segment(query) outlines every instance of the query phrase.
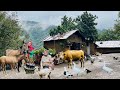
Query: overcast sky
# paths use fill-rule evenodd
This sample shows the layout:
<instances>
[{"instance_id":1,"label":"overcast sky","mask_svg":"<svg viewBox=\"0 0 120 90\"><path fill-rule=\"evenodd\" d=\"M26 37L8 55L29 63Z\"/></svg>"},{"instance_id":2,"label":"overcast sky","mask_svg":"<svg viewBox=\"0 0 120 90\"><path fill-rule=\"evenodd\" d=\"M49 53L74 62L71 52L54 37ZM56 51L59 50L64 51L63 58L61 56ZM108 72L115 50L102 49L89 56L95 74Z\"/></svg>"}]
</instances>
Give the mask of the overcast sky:
<instances>
[{"instance_id":1,"label":"overcast sky","mask_svg":"<svg viewBox=\"0 0 120 90\"><path fill-rule=\"evenodd\" d=\"M69 17L76 18L77 16L82 14L84 12L82 11L17 11L19 20L23 21L24 19L24 21L28 20L31 21L35 21L39 22L43 24L50 25L59 25L61 22L61 18L65 15L67 15ZM99 18L95 21L99 24L96 26L98 29L102 29L107 28L105 29L110 28L112 28L114 24L116 19L117 19L118 15L118 11L87 11L89 12L93 14L93 15L97 15L98 17Z\"/></svg>"}]
</instances>

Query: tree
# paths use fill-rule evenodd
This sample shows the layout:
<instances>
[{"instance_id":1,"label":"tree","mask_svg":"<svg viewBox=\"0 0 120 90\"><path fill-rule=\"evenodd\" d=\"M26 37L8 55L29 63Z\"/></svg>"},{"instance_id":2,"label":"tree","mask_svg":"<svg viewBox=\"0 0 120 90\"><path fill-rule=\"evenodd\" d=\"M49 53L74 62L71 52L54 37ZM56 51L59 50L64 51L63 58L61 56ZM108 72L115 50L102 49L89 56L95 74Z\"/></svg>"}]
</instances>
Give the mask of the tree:
<instances>
[{"instance_id":1,"label":"tree","mask_svg":"<svg viewBox=\"0 0 120 90\"><path fill-rule=\"evenodd\" d=\"M104 41L115 40L120 40L120 11L118 14L118 20L117 18L115 25L114 23L114 28L112 29L105 29L101 31L103 32L99 32L98 37L99 42L100 41Z\"/></svg>"},{"instance_id":2,"label":"tree","mask_svg":"<svg viewBox=\"0 0 120 90\"><path fill-rule=\"evenodd\" d=\"M68 18L66 15L62 18L60 19L62 19L61 24L62 25L56 26L58 27L53 30L50 30L49 34L51 35L49 36L54 36L58 34L62 35L63 34L71 30L74 30L75 28L76 27L74 22L76 21L71 18L72 17Z\"/></svg>"},{"instance_id":3,"label":"tree","mask_svg":"<svg viewBox=\"0 0 120 90\"><path fill-rule=\"evenodd\" d=\"M7 49L11 49L9 48L14 49L18 49L20 47L20 43L21 41L19 37L21 33L21 28L18 23L18 20L15 18L17 17L15 12L12 13L12 15L8 15L8 13L3 11L0 11L0 55L5 55L5 50Z\"/></svg>"},{"instance_id":4,"label":"tree","mask_svg":"<svg viewBox=\"0 0 120 90\"><path fill-rule=\"evenodd\" d=\"M75 20L70 17L68 20L68 30L72 30L76 29Z\"/></svg>"},{"instance_id":5,"label":"tree","mask_svg":"<svg viewBox=\"0 0 120 90\"><path fill-rule=\"evenodd\" d=\"M97 18L96 14L94 17L91 13L89 13L86 11L85 13L84 11L82 15L77 17L76 20L77 26L76 27L80 32L83 36L84 35L85 38L87 43L88 48L87 51L88 49L88 54L90 54L90 45L89 47L90 44L88 43L95 41L96 40L98 35L97 30L95 26L98 24L96 23L95 22L95 21Z\"/></svg>"},{"instance_id":6,"label":"tree","mask_svg":"<svg viewBox=\"0 0 120 90\"><path fill-rule=\"evenodd\" d=\"M62 19L61 24L61 25L65 31L66 33L68 30L68 17L66 15L62 18L60 19Z\"/></svg>"},{"instance_id":7,"label":"tree","mask_svg":"<svg viewBox=\"0 0 120 90\"><path fill-rule=\"evenodd\" d=\"M97 18L96 14L94 17L90 12L89 14L86 10L86 12L82 12L84 13L80 16L79 16L76 18L77 28L85 37L85 38L89 38L89 41L95 41L97 37L97 33L98 35L97 30L95 26L98 24L96 23L95 22L95 21Z\"/></svg>"},{"instance_id":8,"label":"tree","mask_svg":"<svg viewBox=\"0 0 120 90\"><path fill-rule=\"evenodd\" d=\"M117 40L118 36L116 35L114 30L112 29L105 29L101 31L98 35L98 41L106 41L113 40Z\"/></svg>"},{"instance_id":9,"label":"tree","mask_svg":"<svg viewBox=\"0 0 120 90\"><path fill-rule=\"evenodd\" d=\"M51 29L49 33L51 35L49 36L54 36L58 34L58 30L55 28L53 29Z\"/></svg>"},{"instance_id":10,"label":"tree","mask_svg":"<svg viewBox=\"0 0 120 90\"><path fill-rule=\"evenodd\" d=\"M115 24L114 26L115 32L114 30L116 37L117 35L117 40L120 40L120 11L118 14L118 19L117 19Z\"/></svg>"},{"instance_id":11,"label":"tree","mask_svg":"<svg viewBox=\"0 0 120 90\"><path fill-rule=\"evenodd\" d=\"M74 30L76 26L75 24L75 20L73 20L70 16L69 19L66 15L62 18L61 27L63 28L63 32L68 32L66 31Z\"/></svg>"}]
</instances>

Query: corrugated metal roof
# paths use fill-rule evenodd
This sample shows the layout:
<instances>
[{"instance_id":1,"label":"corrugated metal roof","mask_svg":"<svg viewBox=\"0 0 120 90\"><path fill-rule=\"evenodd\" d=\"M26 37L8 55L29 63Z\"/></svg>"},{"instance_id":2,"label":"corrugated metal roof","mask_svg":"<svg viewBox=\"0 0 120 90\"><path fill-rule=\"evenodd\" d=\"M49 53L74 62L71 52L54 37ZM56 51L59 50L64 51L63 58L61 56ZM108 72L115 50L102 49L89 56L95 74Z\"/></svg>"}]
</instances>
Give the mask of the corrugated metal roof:
<instances>
[{"instance_id":1,"label":"corrugated metal roof","mask_svg":"<svg viewBox=\"0 0 120 90\"><path fill-rule=\"evenodd\" d=\"M70 31L65 33L64 35L60 36L59 34L54 36L55 37L49 36L42 41L46 41L57 40L62 39L66 39L70 36L77 31L79 30L72 30Z\"/></svg>"},{"instance_id":2,"label":"corrugated metal roof","mask_svg":"<svg viewBox=\"0 0 120 90\"><path fill-rule=\"evenodd\" d=\"M96 48L120 48L120 41L96 41L95 43L98 47Z\"/></svg>"}]
</instances>

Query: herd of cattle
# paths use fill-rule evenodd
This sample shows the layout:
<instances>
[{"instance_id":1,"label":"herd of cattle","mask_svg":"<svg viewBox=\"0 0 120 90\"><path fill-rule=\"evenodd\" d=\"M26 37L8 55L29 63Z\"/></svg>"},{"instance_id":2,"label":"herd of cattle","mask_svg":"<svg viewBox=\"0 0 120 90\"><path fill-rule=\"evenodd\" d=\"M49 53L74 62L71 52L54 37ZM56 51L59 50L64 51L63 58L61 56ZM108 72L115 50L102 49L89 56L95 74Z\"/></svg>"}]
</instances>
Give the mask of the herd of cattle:
<instances>
[{"instance_id":1,"label":"herd of cattle","mask_svg":"<svg viewBox=\"0 0 120 90\"><path fill-rule=\"evenodd\" d=\"M79 60L81 63L81 67L84 67L85 54L83 50L68 50L64 52L60 52L54 56L55 60L53 60L58 62L56 64L62 63L66 61L68 62L68 68L71 67L72 69L72 61L75 60ZM2 67L3 72L3 74L5 70L6 72L5 68L6 70L6 64L10 64L12 71L17 65L18 67L17 68L19 73L19 64L18 66L19 62L20 61L25 59L29 59L26 57L28 56L20 55L20 51L18 50L6 50L6 56L1 56L0 59L0 63Z\"/></svg>"}]
</instances>

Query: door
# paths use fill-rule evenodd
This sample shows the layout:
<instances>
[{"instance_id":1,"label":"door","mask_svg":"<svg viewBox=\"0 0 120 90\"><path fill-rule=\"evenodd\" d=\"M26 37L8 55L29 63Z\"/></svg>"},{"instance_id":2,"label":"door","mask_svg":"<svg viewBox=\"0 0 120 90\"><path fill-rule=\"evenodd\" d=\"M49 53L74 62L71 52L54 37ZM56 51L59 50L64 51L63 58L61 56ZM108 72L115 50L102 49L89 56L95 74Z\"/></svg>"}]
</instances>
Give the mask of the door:
<instances>
[{"instance_id":1,"label":"door","mask_svg":"<svg viewBox=\"0 0 120 90\"><path fill-rule=\"evenodd\" d=\"M69 48L72 50L80 50L81 49L80 44L81 43L77 43L73 42L71 47Z\"/></svg>"}]
</instances>

